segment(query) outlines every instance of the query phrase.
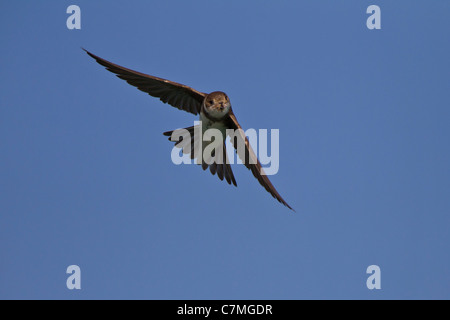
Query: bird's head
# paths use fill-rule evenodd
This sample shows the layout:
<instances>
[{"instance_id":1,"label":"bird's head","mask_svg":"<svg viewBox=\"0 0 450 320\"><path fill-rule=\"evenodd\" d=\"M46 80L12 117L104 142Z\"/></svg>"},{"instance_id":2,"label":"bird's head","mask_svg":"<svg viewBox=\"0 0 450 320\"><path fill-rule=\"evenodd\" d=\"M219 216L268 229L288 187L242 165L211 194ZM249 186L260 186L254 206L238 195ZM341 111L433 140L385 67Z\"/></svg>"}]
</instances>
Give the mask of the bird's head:
<instances>
[{"instance_id":1,"label":"bird's head","mask_svg":"<svg viewBox=\"0 0 450 320\"><path fill-rule=\"evenodd\" d=\"M228 97L224 92L217 91L211 93L207 95L204 101L204 105L205 109L209 116L219 119L227 115L231 107L230 101Z\"/></svg>"}]
</instances>

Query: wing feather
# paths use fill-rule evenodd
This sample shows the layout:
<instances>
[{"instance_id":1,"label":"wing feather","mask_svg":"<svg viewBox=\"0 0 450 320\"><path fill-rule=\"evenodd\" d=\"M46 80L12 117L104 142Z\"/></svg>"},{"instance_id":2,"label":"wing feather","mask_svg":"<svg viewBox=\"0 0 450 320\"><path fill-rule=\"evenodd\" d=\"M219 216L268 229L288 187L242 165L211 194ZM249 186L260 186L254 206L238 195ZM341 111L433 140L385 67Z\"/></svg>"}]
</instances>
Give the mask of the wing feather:
<instances>
[{"instance_id":1,"label":"wing feather","mask_svg":"<svg viewBox=\"0 0 450 320\"><path fill-rule=\"evenodd\" d=\"M256 155L251 147L247 137L246 137L233 112L230 109L229 118L229 126L235 130L238 130L239 134L231 142L236 150L237 153L244 165L251 171L253 175L264 188L276 199L281 203L290 209L295 211L281 196L272 184L268 177L265 173ZM238 152L238 143L245 143L245 151L243 155ZM236 141L239 139L241 141Z\"/></svg>"},{"instance_id":2,"label":"wing feather","mask_svg":"<svg viewBox=\"0 0 450 320\"><path fill-rule=\"evenodd\" d=\"M118 65L101 58L84 49L86 53L97 61L101 65L105 67L109 71L116 74L119 78L124 80L129 84L137 88L142 91L147 93L151 96L159 98L162 102L167 103L177 108L194 114L195 115L199 114L205 94L185 85L135 71Z\"/></svg>"}]
</instances>

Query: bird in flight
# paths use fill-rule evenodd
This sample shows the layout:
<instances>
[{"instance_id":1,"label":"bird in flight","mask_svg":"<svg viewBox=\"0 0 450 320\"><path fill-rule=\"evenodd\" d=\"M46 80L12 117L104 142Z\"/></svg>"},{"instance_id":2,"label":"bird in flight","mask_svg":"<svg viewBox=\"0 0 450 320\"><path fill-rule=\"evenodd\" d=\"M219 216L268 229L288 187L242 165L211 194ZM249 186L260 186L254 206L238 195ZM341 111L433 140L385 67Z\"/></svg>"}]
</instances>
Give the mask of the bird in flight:
<instances>
[{"instance_id":1,"label":"bird in flight","mask_svg":"<svg viewBox=\"0 0 450 320\"><path fill-rule=\"evenodd\" d=\"M228 130L234 130L235 134L232 139L232 144L243 163L264 188L277 200L288 208L293 210L277 191L265 173L259 161L232 110L230 100L224 92L218 91L207 94L196 90L188 86L132 70L107 61L83 49L89 56L93 58L101 65L121 79L154 97L158 98L163 102L177 108L200 116L202 133L211 128L218 129L223 135L223 146L222 151L212 155L214 161L210 164L202 160L202 167L204 171L209 167L211 173L218 176L221 180L225 179L229 184L237 185L226 152L225 140ZM193 160L196 154L194 149L198 145L195 139L196 126L185 128L191 136L190 147L187 151ZM174 145L185 146L187 141L183 138ZM176 130L163 133L171 139L172 135ZM243 153L238 146L244 146Z\"/></svg>"}]
</instances>

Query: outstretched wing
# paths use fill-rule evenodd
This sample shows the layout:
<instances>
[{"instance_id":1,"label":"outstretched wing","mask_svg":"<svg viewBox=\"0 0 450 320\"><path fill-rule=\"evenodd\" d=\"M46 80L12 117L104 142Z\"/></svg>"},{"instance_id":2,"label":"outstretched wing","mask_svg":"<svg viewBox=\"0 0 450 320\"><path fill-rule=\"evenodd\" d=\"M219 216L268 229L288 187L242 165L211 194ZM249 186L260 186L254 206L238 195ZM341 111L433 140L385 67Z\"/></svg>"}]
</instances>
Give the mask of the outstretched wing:
<instances>
[{"instance_id":1,"label":"outstretched wing","mask_svg":"<svg viewBox=\"0 0 450 320\"><path fill-rule=\"evenodd\" d=\"M247 168L251 171L253 175L266 190L276 199L281 203L290 209L294 211L281 196L272 184L267 175L265 175L264 171L256 155L251 147L247 137L238 122L233 112L230 109L229 118L229 126L237 132L239 133L235 135L235 138L231 141L237 153L241 160ZM246 143L245 144L244 154L239 150L238 145L242 145L242 143Z\"/></svg>"},{"instance_id":2,"label":"outstretched wing","mask_svg":"<svg viewBox=\"0 0 450 320\"><path fill-rule=\"evenodd\" d=\"M203 100L206 94L198 91L188 86L160 78L141 73L112 63L97 56L84 49L86 53L97 61L101 65L105 67L109 71L113 72L120 78L132 85L154 97L159 98L162 102L167 103L179 109L192 113L196 115L200 112Z\"/></svg>"}]
</instances>

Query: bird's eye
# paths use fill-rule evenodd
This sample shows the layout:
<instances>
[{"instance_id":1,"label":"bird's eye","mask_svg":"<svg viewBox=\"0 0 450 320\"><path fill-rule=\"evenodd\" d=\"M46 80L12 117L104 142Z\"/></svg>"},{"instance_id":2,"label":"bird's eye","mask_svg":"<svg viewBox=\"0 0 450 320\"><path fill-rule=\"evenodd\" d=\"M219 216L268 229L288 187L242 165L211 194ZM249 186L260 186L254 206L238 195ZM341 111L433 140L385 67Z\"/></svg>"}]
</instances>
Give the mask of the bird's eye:
<instances>
[{"instance_id":1,"label":"bird's eye","mask_svg":"<svg viewBox=\"0 0 450 320\"><path fill-rule=\"evenodd\" d=\"M213 105L212 104L214 103L213 100L209 100L209 104Z\"/></svg>"}]
</instances>

